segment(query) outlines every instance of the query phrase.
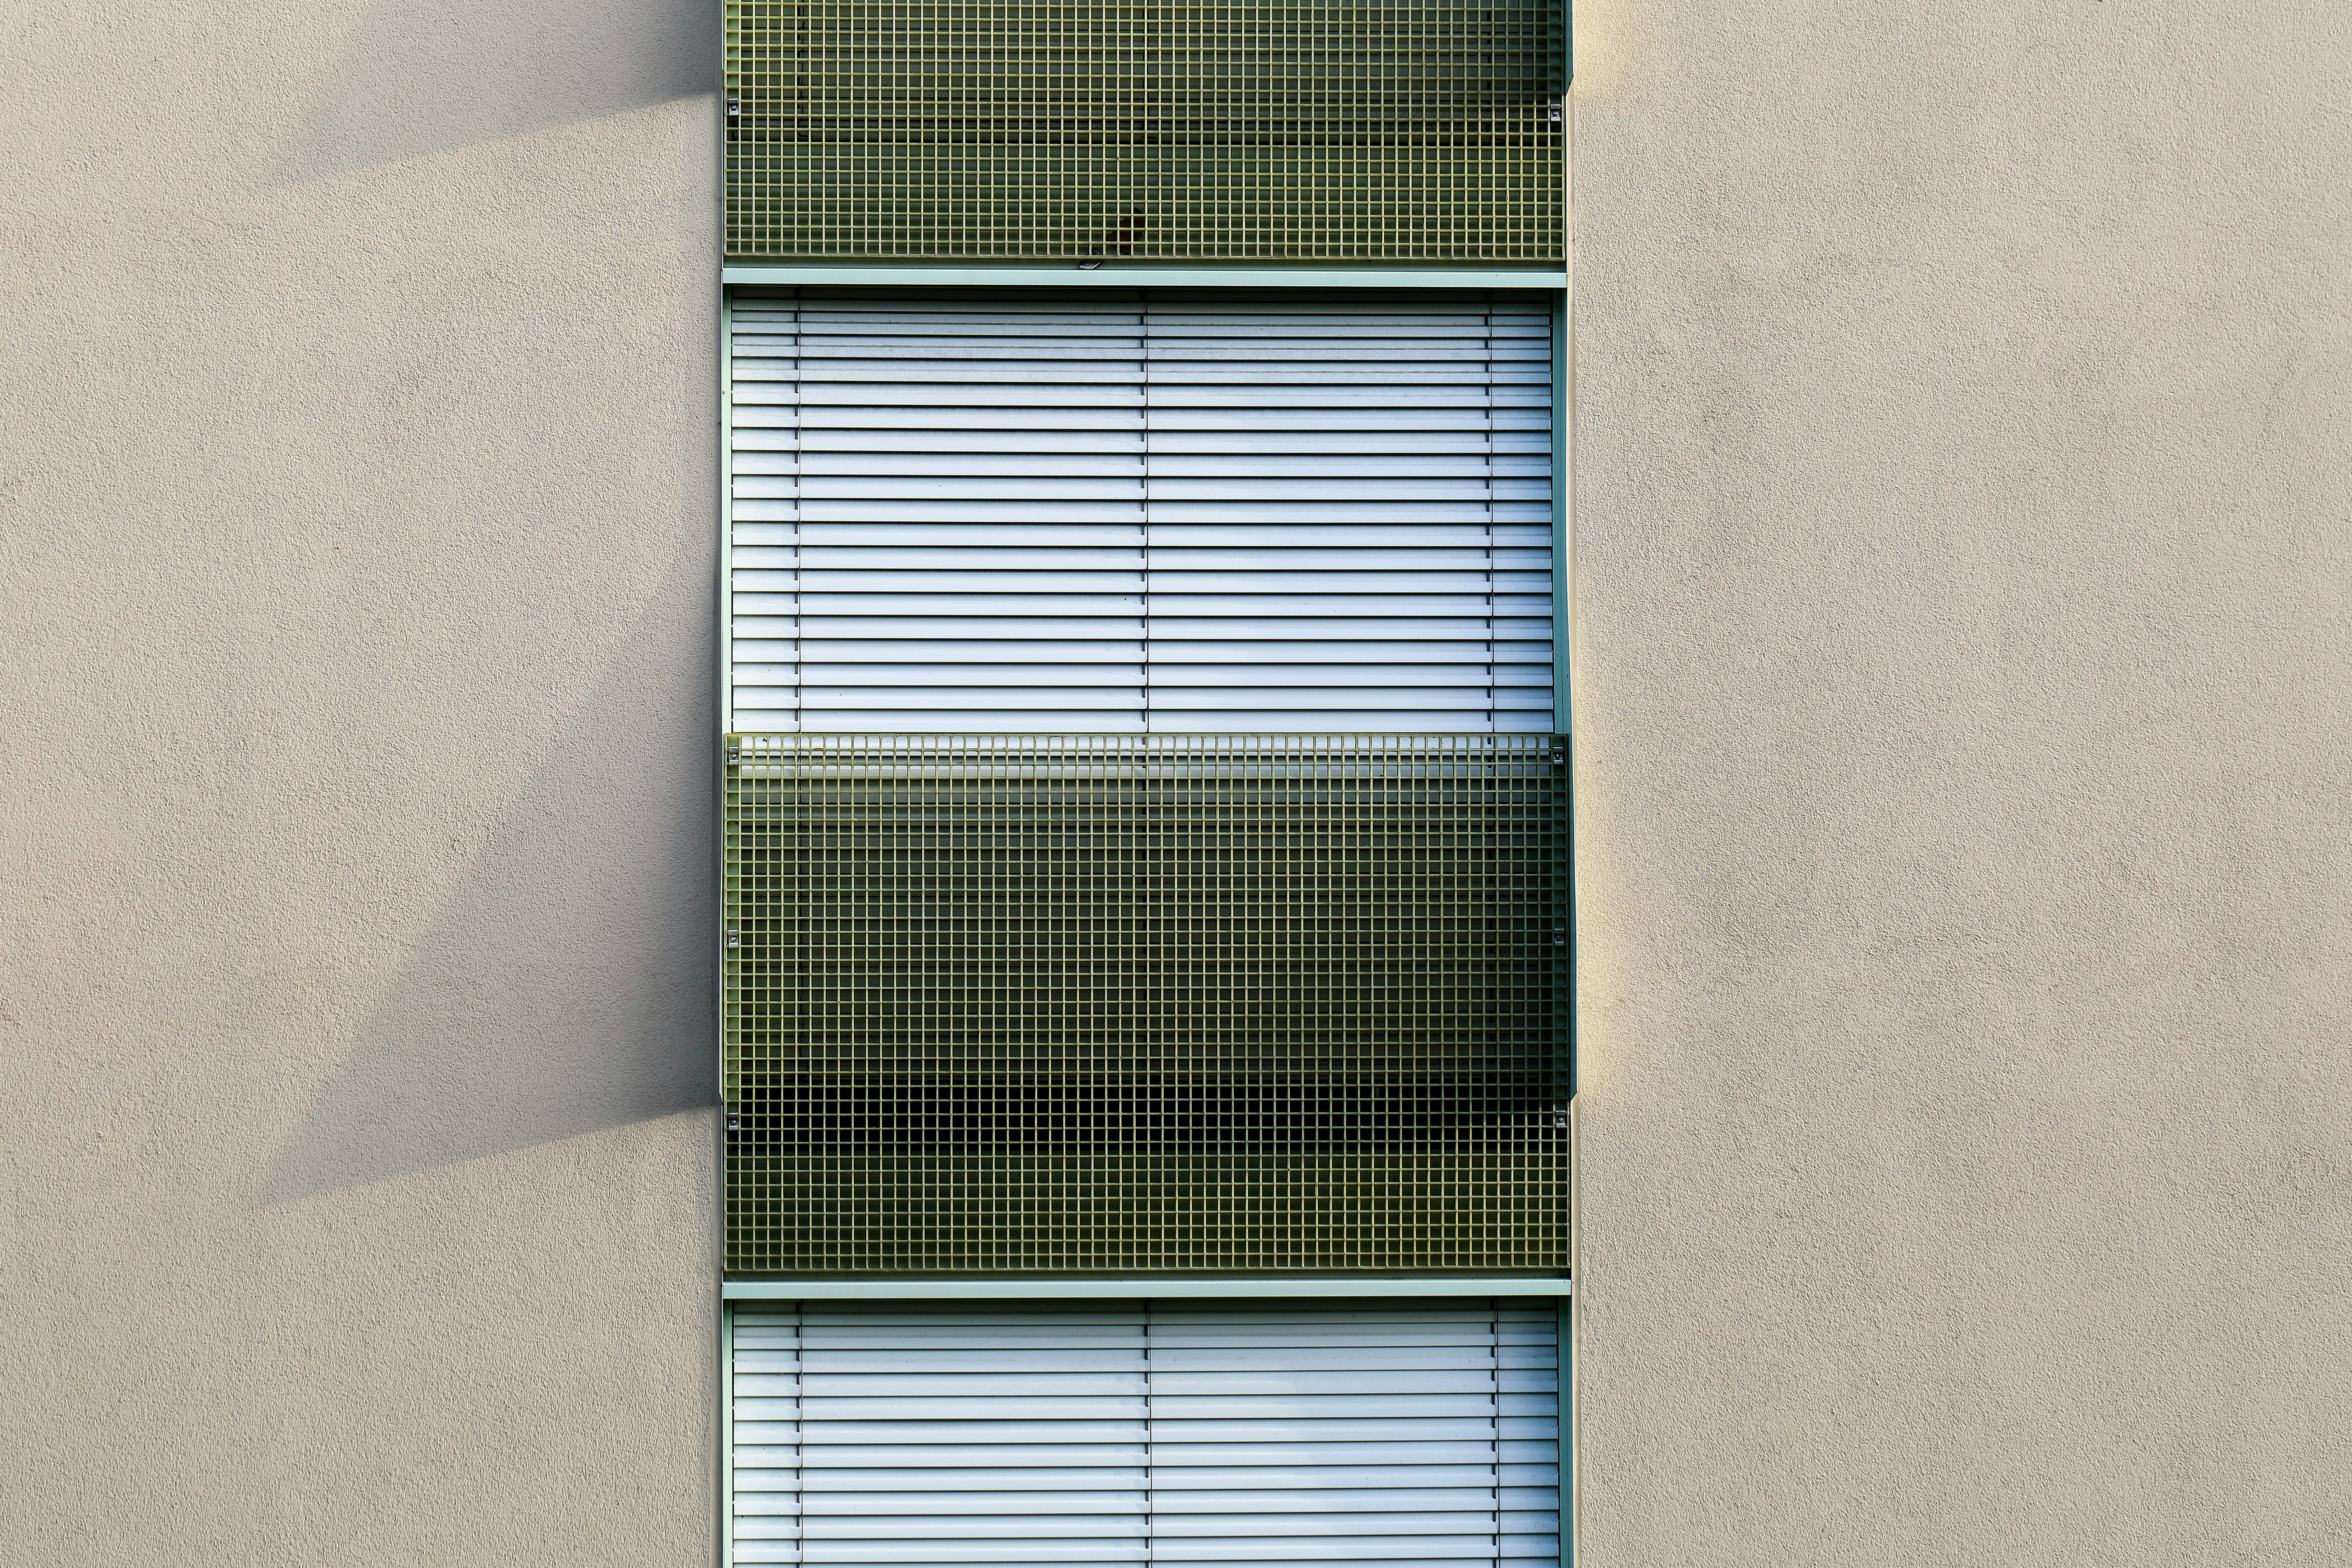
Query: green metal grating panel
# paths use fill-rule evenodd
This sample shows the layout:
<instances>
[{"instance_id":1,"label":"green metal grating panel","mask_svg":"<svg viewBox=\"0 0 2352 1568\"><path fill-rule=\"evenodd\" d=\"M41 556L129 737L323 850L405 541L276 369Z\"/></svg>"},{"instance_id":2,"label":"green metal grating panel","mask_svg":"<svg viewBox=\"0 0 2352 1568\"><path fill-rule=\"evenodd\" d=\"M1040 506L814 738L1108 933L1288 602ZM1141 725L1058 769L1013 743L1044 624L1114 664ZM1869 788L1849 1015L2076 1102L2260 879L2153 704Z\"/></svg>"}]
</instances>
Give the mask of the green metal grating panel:
<instances>
[{"instance_id":1,"label":"green metal grating panel","mask_svg":"<svg viewBox=\"0 0 2352 1568\"><path fill-rule=\"evenodd\" d=\"M1422 6L1264 5L783 4L776 0L729 0L727 252L739 261L791 258L1557 262L1564 257L1564 10L1556 0Z\"/></svg>"},{"instance_id":2,"label":"green metal grating panel","mask_svg":"<svg viewBox=\"0 0 2352 1568\"><path fill-rule=\"evenodd\" d=\"M1568 800L1564 745L1546 736L867 736L803 734L730 736L725 776L729 1268L739 1274L860 1272L1549 1271L1567 1268Z\"/></svg>"}]
</instances>

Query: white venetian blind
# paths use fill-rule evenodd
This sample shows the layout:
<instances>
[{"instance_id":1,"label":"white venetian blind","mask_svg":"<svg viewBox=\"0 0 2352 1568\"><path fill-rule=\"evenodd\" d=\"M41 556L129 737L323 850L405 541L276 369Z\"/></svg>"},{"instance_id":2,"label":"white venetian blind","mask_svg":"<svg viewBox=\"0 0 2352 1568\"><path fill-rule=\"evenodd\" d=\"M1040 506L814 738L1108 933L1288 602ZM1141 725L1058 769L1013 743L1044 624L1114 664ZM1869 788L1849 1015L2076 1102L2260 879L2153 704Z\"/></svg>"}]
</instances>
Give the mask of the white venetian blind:
<instances>
[{"instance_id":1,"label":"white venetian blind","mask_svg":"<svg viewBox=\"0 0 2352 1568\"><path fill-rule=\"evenodd\" d=\"M879 1564L1378 1563L1382 1568L1554 1568L1559 1552L1557 1319L1552 1305L1465 1302L816 1304L739 1307L733 1319L733 1562Z\"/></svg>"},{"instance_id":2,"label":"white venetian blind","mask_svg":"<svg viewBox=\"0 0 2352 1568\"><path fill-rule=\"evenodd\" d=\"M851 731L1542 731L1551 725L1552 526L1550 305L1537 293L1324 291L1311 296L1101 289L942 294L814 288L732 302L730 699L735 730Z\"/></svg>"}]
</instances>

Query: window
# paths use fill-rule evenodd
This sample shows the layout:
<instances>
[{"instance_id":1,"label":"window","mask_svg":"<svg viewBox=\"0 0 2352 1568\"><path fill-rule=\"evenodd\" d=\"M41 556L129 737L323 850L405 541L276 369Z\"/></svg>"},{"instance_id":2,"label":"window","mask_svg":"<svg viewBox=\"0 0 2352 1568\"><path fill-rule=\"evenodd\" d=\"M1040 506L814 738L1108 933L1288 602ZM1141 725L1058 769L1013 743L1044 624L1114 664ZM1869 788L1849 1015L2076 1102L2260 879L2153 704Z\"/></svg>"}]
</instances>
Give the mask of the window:
<instances>
[{"instance_id":1,"label":"window","mask_svg":"<svg viewBox=\"0 0 2352 1568\"><path fill-rule=\"evenodd\" d=\"M1560 681L1564 14L1550 5L1386 12L803 6L730 0L725 750L730 1523L735 1562L1552 1564L1559 1560L1559 1299L1569 1261L1570 916Z\"/></svg>"},{"instance_id":2,"label":"window","mask_svg":"<svg viewBox=\"0 0 2352 1568\"><path fill-rule=\"evenodd\" d=\"M732 307L732 730L949 732L1549 732L1553 703L1553 371L1549 298L1505 290L1280 292L1182 289L921 291L814 287L738 296Z\"/></svg>"},{"instance_id":3,"label":"window","mask_svg":"<svg viewBox=\"0 0 2352 1568\"><path fill-rule=\"evenodd\" d=\"M1550 1300L738 1302L730 1317L732 1552L735 1563L1436 1563L1550 1568L1559 1561L1559 1316Z\"/></svg>"}]
</instances>

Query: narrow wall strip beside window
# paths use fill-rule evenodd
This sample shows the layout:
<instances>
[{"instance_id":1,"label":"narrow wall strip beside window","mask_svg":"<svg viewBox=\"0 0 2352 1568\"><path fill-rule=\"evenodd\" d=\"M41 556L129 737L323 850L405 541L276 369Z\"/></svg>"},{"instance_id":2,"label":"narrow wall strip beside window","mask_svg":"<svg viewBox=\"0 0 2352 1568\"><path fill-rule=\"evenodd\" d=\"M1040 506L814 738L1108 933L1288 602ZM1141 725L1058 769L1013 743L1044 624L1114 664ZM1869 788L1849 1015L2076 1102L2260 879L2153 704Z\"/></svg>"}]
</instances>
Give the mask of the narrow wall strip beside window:
<instances>
[{"instance_id":1,"label":"narrow wall strip beside window","mask_svg":"<svg viewBox=\"0 0 2352 1568\"><path fill-rule=\"evenodd\" d=\"M1552 300L1539 293L1420 291L1353 297L1162 289L959 293L813 289L736 297L732 309L730 675L734 729L783 731L1548 731L1552 723Z\"/></svg>"},{"instance_id":2,"label":"narrow wall strip beside window","mask_svg":"<svg viewBox=\"0 0 2352 1568\"><path fill-rule=\"evenodd\" d=\"M1561 94L1565 82L1564 8L1549 0L1392 6L945 4L923 6L728 0L727 250L730 258L848 258L1556 261L1564 254Z\"/></svg>"},{"instance_id":3,"label":"narrow wall strip beside window","mask_svg":"<svg viewBox=\"0 0 2352 1568\"><path fill-rule=\"evenodd\" d=\"M1568 788L1565 747L1545 735L1384 736L734 736L728 740L726 924L729 1268L737 1274L893 1272L1561 1272L1567 1268Z\"/></svg>"},{"instance_id":4,"label":"narrow wall strip beside window","mask_svg":"<svg viewBox=\"0 0 2352 1568\"><path fill-rule=\"evenodd\" d=\"M1399 1563L1422 1568L1554 1568L1559 1560L1559 1334L1549 1303L1372 1301L1106 1303L990 1309L814 1302L735 1310L732 1332L731 1531L735 1563Z\"/></svg>"}]
</instances>

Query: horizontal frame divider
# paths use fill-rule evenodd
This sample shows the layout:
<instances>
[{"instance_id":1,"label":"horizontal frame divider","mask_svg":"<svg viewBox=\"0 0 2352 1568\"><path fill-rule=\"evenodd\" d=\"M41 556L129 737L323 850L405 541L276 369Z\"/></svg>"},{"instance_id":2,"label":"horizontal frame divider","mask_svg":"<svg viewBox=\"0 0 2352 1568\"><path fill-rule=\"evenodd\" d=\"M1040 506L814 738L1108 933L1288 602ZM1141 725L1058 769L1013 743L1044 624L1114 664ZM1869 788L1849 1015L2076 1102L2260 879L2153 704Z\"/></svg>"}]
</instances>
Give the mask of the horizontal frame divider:
<instances>
[{"instance_id":1,"label":"horizontal frame divider","mask_svg":"<svg viewBox=\"0 0 2352 1568\"><path fill-rule=\"evenodd\" d=\"M1564 1298L1571 1295L1571 1281L1564 1277L1374 1276L1321 1277L1093 1277L959 1279L858 1279L724 1280L721 1293L725 1300L875 1300L1166 1299L1186 1298L1496 1297Z\"/></svg>"},{"instance_id":2,"label":"horizontal frame divider","mask_svg":"<svg viewBox=\"0 0 2352 1568\"><path fill-rule=\"evenodd\" d=\"M1568 288L1568 273L1546 268L1403 268L1188 267L964 266L884 266L729 264L722 268L722 282L728 286L803 285L1065 288L1077 286L1276 289L1332 288L1470 289L1538 289Z\"/></svg>"}]
</instances>

